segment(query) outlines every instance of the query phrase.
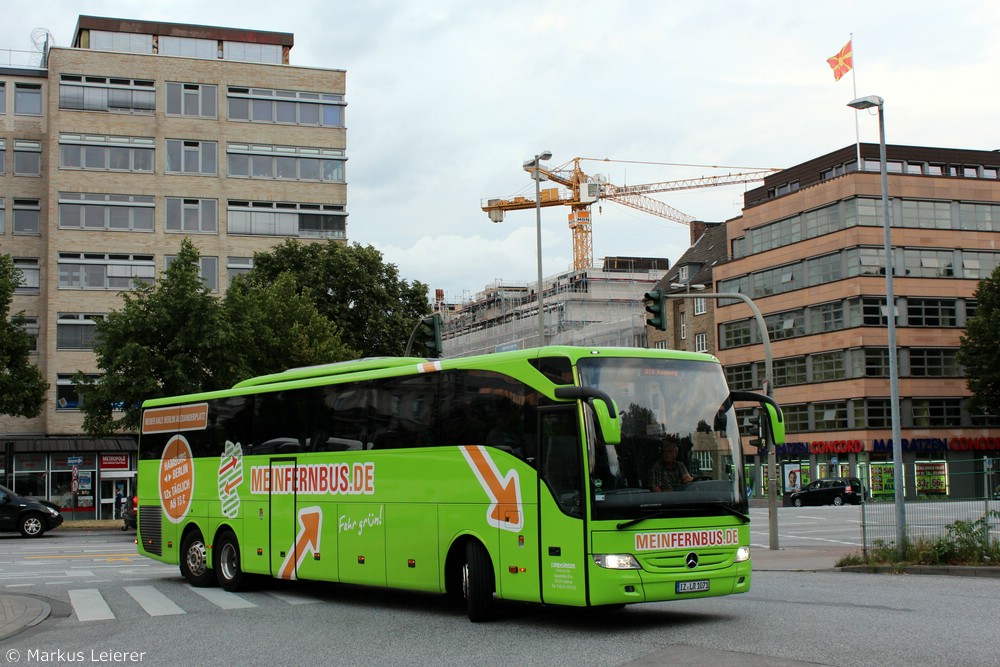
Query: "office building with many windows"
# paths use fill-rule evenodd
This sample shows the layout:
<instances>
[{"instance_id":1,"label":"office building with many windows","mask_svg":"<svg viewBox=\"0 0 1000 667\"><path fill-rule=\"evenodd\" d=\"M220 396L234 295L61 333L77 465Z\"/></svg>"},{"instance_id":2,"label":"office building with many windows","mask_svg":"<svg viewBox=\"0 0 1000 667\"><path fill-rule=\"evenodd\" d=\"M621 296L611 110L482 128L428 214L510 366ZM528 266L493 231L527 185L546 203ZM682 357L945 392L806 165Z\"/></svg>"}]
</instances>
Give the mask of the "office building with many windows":
<instances>
[{"instance_id":1,"label":"office building with many windows","mask_svg":"<svg viewBox=\"0 0 1000 667\"><path fill-rule=\"evenodd\" d=\"M727 223L730 260L715 267L716 291L748 294L763 313L772 344L774 396L783 405L789 441L779 449L781 491L788 493L788 472L797 471L796 479L835 475L861 477L871 495L893 497L893 475L889 369L888 317L896 317L902 445L907 498L935 496L982 497L989 492L986 460L1000 453L999 415L970 413L965 372L957 360L960 338L976 307L974 291L1000 262L1000 154L990 151L900 146L887 146L895 308L886 303L886 265L878 144L853 145L768 176L763 186L747 192L742 216ZM738 300L722 300L716 306L717 352L733 389L760 389L766 377L760 331L748 307Z\"/></svg>"},{"instance_id":2,"label":"office building with many windows","mask_svg":"<svg viewBox=\"0 0 1000 667\"><path fill-rule=\"evenodd\" d=\"M107 516L116 488L133 489L135 439L127 436L97 440L81 435L82 416L72 378L75 372L98 373L91 347L96 321L122 304L120 292L161 273L187 236L201 252L201 278L210 289L222 294L233 276L251 269L254 254L287 239L346 241L346 184L345 71L291 65L292 35L287 33L80 16L70 48L49 48L38 68L0 68L0 252L11 255L22 274L11 312L23 312L37 337L36 360L50 386L42 415L34 419L0 418L3 476L18 493L52 498L85 515Z\"/></svg>"}]
</instances>

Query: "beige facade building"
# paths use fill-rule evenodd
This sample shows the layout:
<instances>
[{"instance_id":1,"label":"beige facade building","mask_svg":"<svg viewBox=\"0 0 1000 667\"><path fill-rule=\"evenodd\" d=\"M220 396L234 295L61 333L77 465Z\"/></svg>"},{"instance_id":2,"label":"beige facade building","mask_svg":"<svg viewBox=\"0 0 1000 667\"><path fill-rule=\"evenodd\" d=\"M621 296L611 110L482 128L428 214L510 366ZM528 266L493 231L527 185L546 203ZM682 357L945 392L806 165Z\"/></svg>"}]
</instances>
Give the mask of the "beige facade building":
<instances>
[{"instance_id":1,"label":"beige facade building","mask_svg":"<svg viewBox=\"0 0 1000 667\"><path fill-rule=\"evenodd\" d=\"M63 488L75 474L80 491L71 501L82 515L110 515L110 500L119 485L129 492L135 468L133 437L92 440L81 435L82 417L71 378L77 371L98 373L91 348L95 321L122 304L119 294L137 279L151 280L161 272L187 236L200 250L202 279L214 291L223 293L232 277L251 268L253 255L287 238L346 241L346 184L345 71L292 66L293 34L81 16L70 48L50 48L39 69L0 68L0 252L11 255L24 275L11 311L23 311L37 335L37 362L50 386L42 415L30 420L0 417L3 477L18 492L67 502Z\"/></svg>"},{"instance_id":2,"label":"beige facade building","mask_svg":"<svg viewBox=\"0 0 1000 667\"><path fill-rule=\"evenodd\" d=\"M774 396L784 406L789 442L779 449L781 490L787 492L788 471L797 470L808 479L831 475L860 476L871 495L892 498L893 482L888 337L883 216L878 145L862 144L860 170L853 145L767 177L763 186L747 193L742 217L727 222L730 260L714 270L717 292L737 292L751 296L764 315L772 343ZM996 152L900 146L887 147L902 443L907 497L981 497L990 491L987 459L1000 454L1000 420L997 415L970 414L965 374L956 357L966 322L975 311L974 290L1000 263L1000 156ZM719 355L732 388L759 390L764 380L764 357L760 333L745 303L722 300L715 311Z\"/></svg>"}]
</instances>

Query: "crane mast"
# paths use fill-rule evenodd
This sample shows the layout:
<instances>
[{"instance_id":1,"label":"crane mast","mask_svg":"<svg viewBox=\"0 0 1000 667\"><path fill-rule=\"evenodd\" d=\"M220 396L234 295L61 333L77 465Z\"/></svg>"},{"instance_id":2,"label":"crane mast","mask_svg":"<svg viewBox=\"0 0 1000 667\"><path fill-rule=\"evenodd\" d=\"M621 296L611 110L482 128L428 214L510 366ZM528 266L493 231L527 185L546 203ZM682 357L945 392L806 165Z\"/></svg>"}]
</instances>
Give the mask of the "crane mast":
<instances>
[{"instance_id":1,"label":"crane mast","mask_svg":"<svg viewBox=\"0 0 1000 667\"><path fill-rule=\"evenodd\" d=\"M587 175L580 166L580 162L588 158L574 158L570 169L550 169L537 165L538 172L551 181L563 186L565 190L550 188L540 190L538 202L532 197L521 196L485 199L480 206L494 223L503 222L506 211L521 210L560 205L570 207L568 223L572 233L574 271L593 266L593 258L590 208L592 203L601 200L612 201L660 217L684 224L689 224L697 219L646 195L650 194L760 181L778 169L762 169L721 175L627 186L621 186L602 182Z\"/></svg>"}]
</instances>

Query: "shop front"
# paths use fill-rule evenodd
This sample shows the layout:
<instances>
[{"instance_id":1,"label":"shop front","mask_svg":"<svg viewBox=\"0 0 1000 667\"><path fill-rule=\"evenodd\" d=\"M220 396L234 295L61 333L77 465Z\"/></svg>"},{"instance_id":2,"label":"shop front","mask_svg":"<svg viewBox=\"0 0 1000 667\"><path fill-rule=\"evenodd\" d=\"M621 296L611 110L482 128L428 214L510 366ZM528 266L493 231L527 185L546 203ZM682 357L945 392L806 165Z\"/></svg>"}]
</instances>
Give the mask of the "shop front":
<instances>
[{"instance_id":1,"label":"shop front","mask_svg":"<svg viewBox=\"0 0 1000 667\"><path fill-rule=\"evenodd\" d=\"M959 434L937 437L915 436L904 431L901 438L905 497L909 500L942 498L959 499L983 498L1000 492L1000 435L971 435ZM892 501L895 493L895 469L892 456L893 444L891 438L856 438L798 441L790 440L776 448L779 491L783 497L820 477L857 477L862 481L867 499ZM763 479L767 456L758 456L748 471L748 479Z\"/></svg>"},{"instance_id":2,"label":"shop front","mask_svg":"<svg viewBox=\"0 0 1000 667\"><path fill-rule=\"evenodd\" d=\"M105 519L118 518L115 502L117 493L128 499L134 491L135 486L137 442L133 437L96 439L76 438L59 438L4 441L4 455L0 464L0 475L5 485L19 495L47 500L57 505L68 522L77 519Z\"/></svg>"}]
</instances>

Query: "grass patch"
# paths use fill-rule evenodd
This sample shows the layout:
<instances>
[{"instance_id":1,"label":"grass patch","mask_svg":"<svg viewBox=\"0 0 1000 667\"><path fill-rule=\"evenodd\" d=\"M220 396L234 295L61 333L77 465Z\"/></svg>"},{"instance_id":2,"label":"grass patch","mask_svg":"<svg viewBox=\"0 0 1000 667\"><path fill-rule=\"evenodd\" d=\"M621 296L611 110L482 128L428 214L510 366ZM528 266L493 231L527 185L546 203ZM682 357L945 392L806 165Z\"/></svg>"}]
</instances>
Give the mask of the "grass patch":
<instances>
[{"instance_id":1,"label":"grass patch","mask_svg":"<svg viewBox=\"0 0 1000 667\"><path fill-rule=\"evenodd\" d=\"M946 533L935 539L923 538L906 542L901 554L895 542L876 541L866 556L862 554L847 554L836 563L836 567L865 566L876 567L889 565L901 569L907 565L921 565L940 566L947 565L970 566L1000 566L1000 541L990 538L990 520L1000 519L1000 512L992 510L975 520L959 520L946 526Z\"/></svg>"}]
</instances>

